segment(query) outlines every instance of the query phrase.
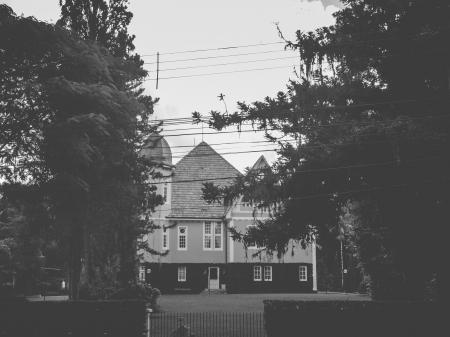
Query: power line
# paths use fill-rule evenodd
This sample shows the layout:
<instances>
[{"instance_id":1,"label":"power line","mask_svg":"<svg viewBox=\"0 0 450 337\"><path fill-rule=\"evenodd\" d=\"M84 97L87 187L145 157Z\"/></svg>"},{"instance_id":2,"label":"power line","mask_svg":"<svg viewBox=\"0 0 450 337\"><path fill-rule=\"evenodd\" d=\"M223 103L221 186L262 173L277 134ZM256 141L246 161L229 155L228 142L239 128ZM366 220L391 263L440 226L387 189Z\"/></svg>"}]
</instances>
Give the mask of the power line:
<instances>
[{"instance_id":1,"label":"power line","mask_svg":"<svg viewBox=\"0 0 450 337\"><path fill-rule=\"evenodd\" d=\"M177 134L161 135L161 137L174 137L181 136L202 135L220 134L239 133L256 132L277 131L282 132L282 130L278 128L266 128L264 129L238 130L225 131L221 131L197 133L189 133ZM311 127L318 128L328 127L349 126L360 126L377 124L378 125L386 125L393 124L396 120L389 120L387 121L374 121L360 122L356 123L352 122L332 123L329 124L315 125ZM420 117L409 117L408 120L423 120L439 118L449 118L450 114L443 114L441 115L430 116ZM390 104L388 103L379 103L382 104ZM350 107L356 107L355 106L347 106ZM412 102L417 100L411 100ZM370 104L371 106L375 104ZM297 131L300 132L300 130Z\"/></svg>"},{"instance_id":2,"label":"power line","mask_svg":"<svg viewBox=\"0 0 450 337\"><path fill-rule=\"evenodd\" d=\"M277 69L288 68L292 68L296 66L297 65L290 65L288 66L269 67L263 68L258 68L239 70L231 71L208 73L197 74L187 75L176 76L164 77L158 78L161 80L185 78L207 76L218 75L236 73L248 72L255 71L259 71ZM150 78L143 81L156 80L155 78L154 78Z\"/></svg>"},{"instance_id":3,"label":"power line","mask_svg":"<svg viewBox=\"0 0 450 337\"><path fill-rule=\"evenodd\" d=\"M394 160L396 161L377 162L365 164L361 164L331 167L319 169L303 169L295 172L295 174L309 173L324 172L356 168L363 168L383 166L393 165L397 165L398 161ZM243 175L236 175L234 176L221 177L211 178L191 179L174 181L168 182L167 181L155 182L149 183L152 185L156 185L169 183L171 184L182 183L201 182L221 180L229 180L238 178ZM433 159L438 159L443 157L441 156L433 156L435 157L415 158L417 159L406 160L400 161L403 163L407 163L423 161L429 161Z\"/></svg>"},{"instance_id":4,"label":"power line","mask_svg":"<svg viewBox=\"0 0 450 337\"><path fill-rule=\"evenodd\" d=\"M171 68L161 69L159 70L160 72L165 71L170 71L181 70L190 69L205 68L219 66L223 66L239 64L243 64L260 62L269 61L279 60L294 59L298 59L298 56L288 56L290 57L286 57L270 58L253 60L222 63L213 64L209 65L201 65L195 66L181 67ZM147 72L155 72L157 71L151 70Z\"/></svg>"},{"instance_id":5,"label":"power line","mask_svg":"<svg viewBox=\"0 0 450 337\"><path fill-rule=\"evenodd\" d=\"M210 59L225 58L229 57L244 56L262 54L276 53L283 52L290 52L283 49L284 50L274 50L264 51L245 53L230 54L224 55L218 55L202 57L193 58L181 59L162 61L159 62L160 64L165 63L183 62L188 61L192 61ZM144 62L144 64L152 65L150 64L155 64L158 62Z\"/></svg>"},{"instance_id":6,"label":"power line","mask_svg":"<svg viewBox=\"0 0 450 337\"><path fill-rule=\"evenodd\" d=\"M211 51L218 51L231 49L246 48L261 46L274 45L281 44L285 44L284 40L278 42L260 43L256 44L238 45L221 47L204 49L187 50L179 51L168 52L160 53L160 55L171 55L189 53L193 53ZM146 54L140 55L143 57L152 56L156 56L156 53L152 54Z\"/></svg>"}]
</instances>

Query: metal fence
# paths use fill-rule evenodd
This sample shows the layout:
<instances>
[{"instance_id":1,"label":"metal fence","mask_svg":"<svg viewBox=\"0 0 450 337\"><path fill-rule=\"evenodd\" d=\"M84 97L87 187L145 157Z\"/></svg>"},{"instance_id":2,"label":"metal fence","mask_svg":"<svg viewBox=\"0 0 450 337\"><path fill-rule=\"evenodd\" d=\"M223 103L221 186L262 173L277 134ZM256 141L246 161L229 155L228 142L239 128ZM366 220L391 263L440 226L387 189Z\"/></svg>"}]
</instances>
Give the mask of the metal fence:
<instances>
[{"instance_id":1,"label":"metal fence","mask_svg":"<svg viewBox=\"0 0 450 337\"><path fill-rule=\"evenodd\" d=\"M148 315L148 331L147 336L150 337L266 337L263 312L204 312L174 313L153 313Z\"/></svg>"}]
</instances>

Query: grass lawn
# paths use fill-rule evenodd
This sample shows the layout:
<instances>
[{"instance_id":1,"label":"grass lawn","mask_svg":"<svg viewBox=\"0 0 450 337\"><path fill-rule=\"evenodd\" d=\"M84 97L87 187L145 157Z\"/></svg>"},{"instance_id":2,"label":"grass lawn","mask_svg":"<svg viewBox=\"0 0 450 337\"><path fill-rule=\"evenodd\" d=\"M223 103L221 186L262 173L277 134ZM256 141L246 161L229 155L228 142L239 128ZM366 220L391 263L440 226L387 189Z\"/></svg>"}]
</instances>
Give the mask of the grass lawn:
<instances>
[{"instance_id":1,"label":"grass lawn","mask_svg":"<svg viewBox=\"0 0 450 337\"><path fill-rule=\"evenodd\" d=\"M197 312L263 312L263 300L267 299L294 300L343 300L353 300L370 301L370 297L366 295L356 294L332 293L302 294L212 294L203 293L199 294L189 294L161 295L159 302L161 309L165 312L176 312L180 313Z\"/></svg>"}]
</instances>

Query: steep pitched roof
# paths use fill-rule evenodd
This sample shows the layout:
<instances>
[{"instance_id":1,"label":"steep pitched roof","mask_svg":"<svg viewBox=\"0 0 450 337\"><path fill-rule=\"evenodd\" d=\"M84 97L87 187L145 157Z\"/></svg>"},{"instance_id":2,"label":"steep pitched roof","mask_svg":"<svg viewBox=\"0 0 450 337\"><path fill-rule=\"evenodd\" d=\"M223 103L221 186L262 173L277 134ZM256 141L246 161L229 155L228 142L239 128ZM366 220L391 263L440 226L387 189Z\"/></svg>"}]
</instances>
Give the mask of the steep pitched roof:
<instances>
[{"instance_id":1,"label":"steep pitched roof","mask_svg":"<svg viewBox=\"0 0 450 337\"><path fill-rule=\"evenodd\" d=\"M225 214L225 207L217 204L209 204L204 201L202 197L202 190L204 179L217 185L225 186L231 183L234 178L241 173L205 142L201 142L190 152L176 164L172 187L172 211L169 217L182 218L222 218Z\"/></svg>"},{"instance_id":2,"label":"steep pitched roof","mask_svg":"<svg viewBox=\"0 0 450 337\"><path fill-rule=\"evenodd\" d=\"M251 170L259 170L263 169L270 168L270 166L267 161L263 154L261 155L252 167Z\"/></svg>"}]
</instances>

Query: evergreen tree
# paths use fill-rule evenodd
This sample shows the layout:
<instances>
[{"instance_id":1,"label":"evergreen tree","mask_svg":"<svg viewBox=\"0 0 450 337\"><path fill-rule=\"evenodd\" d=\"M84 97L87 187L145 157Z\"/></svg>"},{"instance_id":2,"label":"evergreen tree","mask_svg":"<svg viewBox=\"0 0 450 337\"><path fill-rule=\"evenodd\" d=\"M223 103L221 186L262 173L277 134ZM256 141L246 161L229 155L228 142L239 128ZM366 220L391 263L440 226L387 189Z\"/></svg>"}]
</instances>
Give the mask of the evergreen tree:
<instances>
[{"instance_id":1,"label":"evergreen tree","mask_svg":"<svg viewBox=\"0 0 450 337\"><path fill-rule=\"evenodd\" d=\"M237 180L234 186L221 189L205 184L205 198L211 201L231 200L243 194L261 206L272 206L273 216L259 225L259 230L251 233L260 244L282 252L288 240L293 238L308 243L311 239L311 225L321 233L338 224L344 206L351 204L350 211L357 220L356 235L363 269L372 276L373 296L380 297L422 298L425 281L435 273L441 277L445 276L444 245L439 239L449 219L449 132L450 48L448 44L450 33L448 22L450 8L447 1L346 0L345 8L335 14L337 24L310 32L297 31L297 41L286 41L288 47L300 51L302 64L298 81L291 81L286 92L253 104L239 103L237 112L230 114L211 113L210 125L218 129L249 122L266 132L266 137L279 145L278 159L270 173L256 177L251 174ZM255 193L261 181L268 190L265 194ZM194 120L199 120L199 113L193 113ZM286 137L297 142L285 142ZM384 293L390 287L394 290Z\"/></svg>"},{"instance_id":2,"label":"evergreen tree","mask_svg":"<svg viewBox=\"0 0 450 337\"><path fill-rule=\"evenodd\" d=\"M149 223L139 217L146 205L154 206L161 200L146 183L154 169L139 156L139 151L155 128L148 124L154 101L136 86L147 74L135 60L115 56L94 41L84 40L60 27L37 21L33 18L17 17L9 7L2 5L0 9L0 95L2 103L0 107L1 124L0 141L2 179L35 187L50 199L52 215L64 234L62 239L68 251L67 258L70 275L69 284L72 298L78 298L80 282L89 288L123 287L136 278L136 238L146 231Z\"/></svg>"}]
</instances>

